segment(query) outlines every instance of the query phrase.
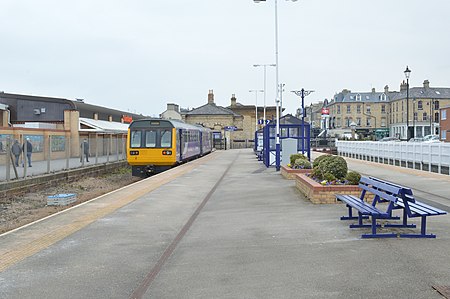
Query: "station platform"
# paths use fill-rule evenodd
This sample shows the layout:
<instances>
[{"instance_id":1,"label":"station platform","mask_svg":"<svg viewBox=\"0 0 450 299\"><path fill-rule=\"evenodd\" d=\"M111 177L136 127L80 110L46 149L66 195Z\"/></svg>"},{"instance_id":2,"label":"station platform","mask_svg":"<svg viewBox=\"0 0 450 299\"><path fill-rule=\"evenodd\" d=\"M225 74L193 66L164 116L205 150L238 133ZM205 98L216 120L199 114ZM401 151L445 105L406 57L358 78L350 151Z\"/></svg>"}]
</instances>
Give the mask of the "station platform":
<instances>
[{"instance_id":1,"label":"station platform","mask_svg":"<svg viewBox=\"0 0 450 299\"><path fill-rule=\"evenodd\" d=\"M437 235L437 239L360 239L361 229L349 229L348 223L338 219L347 212L343 204L313 205L298 192L293 181L286 180L273 168L267 168L257 160L251 149L218 151L199 159L138 182L22 228L0 235L0 298L428 298L443 298L432 286L450 287L450 215L431 217L428 221L428 230ZM431 201L450 211L449 178L445 176L352 159L347 159L351 169L413 187L418 198Z\"/></svg>"}]
</instances>

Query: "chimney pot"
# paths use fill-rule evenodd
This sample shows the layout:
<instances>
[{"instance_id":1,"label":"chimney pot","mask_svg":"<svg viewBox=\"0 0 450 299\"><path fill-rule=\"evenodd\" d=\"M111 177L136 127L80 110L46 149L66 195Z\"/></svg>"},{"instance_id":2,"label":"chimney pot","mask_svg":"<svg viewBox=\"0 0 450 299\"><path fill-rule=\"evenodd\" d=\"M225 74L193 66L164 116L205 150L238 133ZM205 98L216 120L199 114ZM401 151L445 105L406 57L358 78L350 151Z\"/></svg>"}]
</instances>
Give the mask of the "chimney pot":
<instances>
[{"instance_id":1,"label":"chimney pot","mask_svg":"<svg viewBox=\"0 0 450 299\"><path fill-rule=\"evenodd\" d=\"M209 89L208 98L208 104L214 104L214 96L212 88L210 91Z\"/></svg>"},{"instance_id":2,"label":"chimney pot","mask_svg":"<svg viewBox=\"0 0 450 299\"><path fill-rule=\"evenodd\" d=\"M430 87L430 83L429 80L424 80L423 85L424 88L429 88Z\"/></svg>"}]
</instances>

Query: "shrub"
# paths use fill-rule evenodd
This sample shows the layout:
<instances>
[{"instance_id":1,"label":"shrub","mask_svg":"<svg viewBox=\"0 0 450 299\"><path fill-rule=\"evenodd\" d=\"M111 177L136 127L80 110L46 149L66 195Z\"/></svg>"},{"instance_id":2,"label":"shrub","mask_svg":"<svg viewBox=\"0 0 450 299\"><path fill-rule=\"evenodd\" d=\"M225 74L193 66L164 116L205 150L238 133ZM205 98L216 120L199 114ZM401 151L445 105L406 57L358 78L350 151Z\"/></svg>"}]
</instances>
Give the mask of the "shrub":
<instances>
[{"instance_id":1,"label":"shrub","mask_svg":"<svg viewBox=\"0 0 450 299\"><path fill-rule=\"evenodd\" d=\"M315 168L319 165L322 160L325 160L333 157L334 156L330 155L326 154L328 155L322 155L314 159L313 164L313 168Z\"/></svg>"},{"instance_id":2,"label":"shrub","mask_svg":"<svg viewBox=\"0 0 450 299\"><path fill-rule=\"evenodd\" d=\"M298 154L292 154L290 157L290 164L293 165L294 165L296 160L299 159L309 160L307 158L307 157L300 153L296 153Z\"/></svg>"},{"instance_id":3,"label":"shrub","mask_svg":"<svg viewBox=\"0 0 450 299\"><path fill-rule=\"evenodd\" d=\"M350 183L348 184L354 185L358 185L360 180L361 176L358 172L353 171L349 171L347 174L345 179Z\"/></svg>"},{"instance_id":4,"label":"shrub","mask_svg":"<svg viewBox=\"0 0 450 299\"><path fill-rule=\"evenodd\" d=\"M311 176L316 179L321 180L323 179L323 175L322 170L318 167L316 167L312 169Z\"/></svg>"},{"instance_id":5,"label":"shrub","mask_svg":"<svg viewBox=\"0 0 450 299\"><path fill-rule=\"evenodd\" d=\"M311 163L307 160L302 158L298 158L300 159L295 160L295 162L292 167L292 168L297 169L311 169Z\"/></svg>"},{"instance_id":6,"label":"shrub","mask_svg":"<svg viewBox=\"0 0 450 299\"><path fill-rule=\"evenodd\" d=\"M321 170L323 174L329 173L333 175L338 179L343 179L346 177L348 170L347 163L344 158L337 156L331 156L330 154L330 157L322 160L318 166Z\"/></svg>"},{"instance_id":7,"label":"shrub","mask_svg":"<svg viewBox=\"0 0 450 299\"><path fill-rule=\"evenodd\" d=\"M329 181L327 182L332 182L336 180L336 178L333 174L329 173L325 173L323 176L323 179Z\"/></svg>"}]
</instances>

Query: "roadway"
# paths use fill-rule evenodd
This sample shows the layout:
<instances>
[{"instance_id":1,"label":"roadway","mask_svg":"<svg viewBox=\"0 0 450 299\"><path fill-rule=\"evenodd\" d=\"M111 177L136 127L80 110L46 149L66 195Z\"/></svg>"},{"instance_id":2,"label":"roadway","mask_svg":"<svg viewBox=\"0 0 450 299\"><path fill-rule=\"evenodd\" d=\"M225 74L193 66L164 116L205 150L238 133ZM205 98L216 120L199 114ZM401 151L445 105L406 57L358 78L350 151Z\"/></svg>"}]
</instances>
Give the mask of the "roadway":
<instances>
[{"instance_id":1,"label":"roadway","mask_svg":"<svg viewBox=\"0 0 450 299\"><path fill-rule=\"evenodd\" d=\"M361 229L350 230L347 223L338 219L347 212L343 205L313 205L296 190L293 181L286 180L272 168L265 168L255 157L251 150L230 150L215 152L203 158L154 176L28 226L0 236L0 298L371 298L442 298L431 286L450 286L450 215L429 218L428 231L437 234L437 239L386 239L366 240L360 239ZM417 173L414 169L402 172L397 167L349 159L349 167L368 174L417 187L432 201L449 208L448 196L439 190L448 190L449 178L441 175Z\"/></svg>"}]
</instances>

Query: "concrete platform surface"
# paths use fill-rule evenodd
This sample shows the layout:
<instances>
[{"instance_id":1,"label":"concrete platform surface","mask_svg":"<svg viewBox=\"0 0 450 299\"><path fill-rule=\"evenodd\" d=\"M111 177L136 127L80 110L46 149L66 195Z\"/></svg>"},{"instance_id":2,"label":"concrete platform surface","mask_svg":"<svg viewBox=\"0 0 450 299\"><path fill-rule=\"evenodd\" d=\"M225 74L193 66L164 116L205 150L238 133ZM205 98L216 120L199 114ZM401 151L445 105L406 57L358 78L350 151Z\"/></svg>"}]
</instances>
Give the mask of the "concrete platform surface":
<instances>
[{"instance_id":1,"label":"concrete platform surface","mask_svg":"<svg viewBox=\"0 0 450 299\"><path fill-rule=\"evenodd\" d=\"M293 181L286 180L272 168L267 169L255 157L251 150L229 150L214 153L203 158L155 176L19 230L0 236L0 298L443 298L431 287L435 285L450 286L450 215L432 217L428 220L428 230L437 235L437 239L387 239L365 240L359 238L364 229L350 229L347 223L338 219L346 210L344 205L313 205L296 190ZM437 176L427 178L432 189L426 192L448 188L448 181ZM375 169L379 177L391 175L396 169L358 166L358 161L348 161L354 168ZM401 173L410 186L416 186L421 177L414 174ZM449 203L438 191L434 196L442 206L449 207Z\"/></svg>"}]
</instances>

